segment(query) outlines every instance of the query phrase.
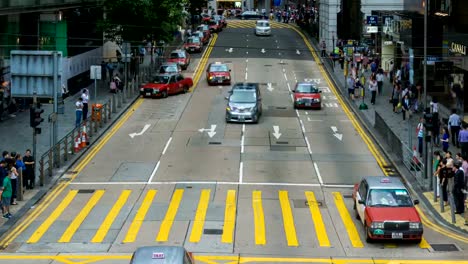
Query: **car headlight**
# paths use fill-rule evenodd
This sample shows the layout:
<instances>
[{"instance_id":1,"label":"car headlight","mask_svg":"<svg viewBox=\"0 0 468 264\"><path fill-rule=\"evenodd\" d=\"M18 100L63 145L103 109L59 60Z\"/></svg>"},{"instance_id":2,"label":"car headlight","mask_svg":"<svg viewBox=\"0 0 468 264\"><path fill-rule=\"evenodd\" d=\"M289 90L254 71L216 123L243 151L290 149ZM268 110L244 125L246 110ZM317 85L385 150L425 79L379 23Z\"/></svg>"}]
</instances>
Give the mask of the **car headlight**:
<instances>
[{"instance_id":1,"label":"car headlight","mask_svg":"<svg viewBox=\"0 0 468 264\"><path fill-rule=\"evenodd\" d=\"M321 100L319 99L315 99L315 102L319 103Z\"/></svg>"},{"instance_id":2,"label":"car headlight","mask_svg":"<svg viewBox=\"0 0 468 264\"><path fill-rule=\"evenodd\" d=\"M410 222L409 224L409 228L412 229L418 229L422 228L422 224L419 222Z\"/></svg>"},{"instance_id":3,"label":"car headlight","mask_svg":"<svg viewBox=\"0 0 468 264\"><path fill-rule=\"evenodd\" d=\"M376 229L383 229L384 227L384 223L382 222L372 222L371 227L371 228Z\"/></svg>"},{"instance_id":4,"label":"car headlight","mask_svg":"<svg viewBox=\"0 0 468 264\"><path fill-rule=\"evenodd\" d=\"M229 80L230 80L231 77L230 76L226 76L226 79Z\"/></svg>"},{"instance_id":5,"label":"car headlight","mask_svg":"<svg viewBox=\"0 0 468 264\"><path fill-rule=\"evenodd\" d=\"M209 78L210 80L214 78L215 77L211 75L210 77L209 75Z\"/></svg>"},{"instance_id":6,"label":"car headlight","mask_svg":"<svg viewBox=\"0 0 468 264\"><path fill-rule=\"evenodd\" d=\"M144 88L140 88L140 91L143 92L144 90Z\"/></svg>"}]
</instances>

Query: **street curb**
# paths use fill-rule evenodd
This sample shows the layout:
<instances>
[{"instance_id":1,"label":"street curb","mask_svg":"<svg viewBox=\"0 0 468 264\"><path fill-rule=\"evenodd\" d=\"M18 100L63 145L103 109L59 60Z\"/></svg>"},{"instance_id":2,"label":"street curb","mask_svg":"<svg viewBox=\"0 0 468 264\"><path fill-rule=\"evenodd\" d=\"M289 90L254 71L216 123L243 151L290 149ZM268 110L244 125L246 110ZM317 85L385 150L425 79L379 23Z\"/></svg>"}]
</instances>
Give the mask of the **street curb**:
<instances>
[{"instance_id":1,"label":"street curb","mask_svg":"<svg viewBox=\"0 0 468 264\"><path fill-rule=\"evenodd\" d=\"M336 81L334 76L325 65L320 56L320 62L315 62L322 65L327 74L329 78L337 88L338 92L342 95L342 97L347 104L352 110L354 114L359 120L373 140L378 146L382 151L386 158L391 162L393 166L397 171L400 176L405 183L418 198L418 199L424 203L424 207L431 217L435 218L438 222L440 224L454 232L465 234L468 234L468 232L448 222L443 218L440 215L433 207L424 195L419 195L423 191L419 186L415 186L411 183L416 181L413 176L413 181L411 181L406 177L408 169L405 166L403 169L401 164L397 164L394 159L392 154L389 153L386 146L380 142L378 134L374 128L369 123L361 114L354 103L348 98L342 89L338 88L341 85ZM306 36L316 51L318 52L317 45L311 37L308 32L299 27L298 29Z\"/></svg>"},{"instance_id":2,"label":"street curb","mask_svg":"<svg viewBox=\"0 0 468 264\"><path fill-rule=\"evenodd\" d=\"M0 227L0 238L2 238L21 218L35 205L40 202L45 195L58 183L67 171L74 166L77 162L81 160L84 155L98 142L99 142L109 129L112 128L115 123L118 122L122 115L124 115L134 104L140 97L139 93L134 99L127 99L131 101L119 112L115 114L115 118L110 122L98 133L96 138L84 151L73 157L73 161L72 161L67 165L61 168L64 171L52 178L51 182L45 186L36 194L23 205L15 214L15 215L6 222Z\"/></svg>"}]
</instances>

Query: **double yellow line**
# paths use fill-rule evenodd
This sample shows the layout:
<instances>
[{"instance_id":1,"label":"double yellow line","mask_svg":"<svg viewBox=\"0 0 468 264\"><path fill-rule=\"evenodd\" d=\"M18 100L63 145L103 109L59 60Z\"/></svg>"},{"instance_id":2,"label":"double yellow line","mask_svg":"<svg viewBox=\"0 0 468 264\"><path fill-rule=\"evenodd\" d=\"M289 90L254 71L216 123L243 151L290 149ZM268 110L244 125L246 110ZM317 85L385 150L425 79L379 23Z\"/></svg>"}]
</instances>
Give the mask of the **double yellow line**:
<instances>
[{"instance_id":1,"label":"double yellow line","mask_svg":"<svg viewBox=\"0 0 468 264\"><path fill-rule=\"evenodd\" d=\"M190 89L189 91L192 92L196 87L201 77L204 72L204 70L203 70L206 66L212 50L218 37L218 34L214 34L214 35L210 41L207 48L204 53L196 70L195 69L195 74L193 80L193 85Z\"/></svg>"},{"instance_id":2,"label":"double yellow line","mask_svg":"<svg viewBox=\"0 0 468 264\"><path fill-rule=\"evenodd\" d=\"M93 147L89 154L87 154L85 158L81 160L74 170L77 172L70 180L69 182L60 182L49 192L41 203L20 223L13 228L0 242L0 248L5 248L25 230L26 230L37 217L44 212L47 207L55 200L70 183L70 182L74 180L82 170L95 156L109 140L140 106L144 100L138 99L131 108L125 114L99 142L96 146Z\"/></svg>"}]
</instances>

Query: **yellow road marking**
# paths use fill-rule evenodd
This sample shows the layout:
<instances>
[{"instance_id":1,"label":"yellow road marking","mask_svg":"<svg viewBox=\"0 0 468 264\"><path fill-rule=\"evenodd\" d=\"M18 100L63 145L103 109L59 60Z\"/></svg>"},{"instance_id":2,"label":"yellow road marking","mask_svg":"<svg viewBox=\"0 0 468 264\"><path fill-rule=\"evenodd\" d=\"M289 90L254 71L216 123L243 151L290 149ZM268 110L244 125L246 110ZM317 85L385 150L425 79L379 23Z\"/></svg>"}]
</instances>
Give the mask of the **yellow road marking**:
<instances>
[{"instance_id":1,"label":"yellow road marking","mask_svg":"<svg viewBox=\"0 0 468 264\"><path fill-rule=\"evenodd\" d=\"M430 244L428 243L424 237L422 237L422 239L420 243L419 242L419 247L423 249L427 249L431 248Z\"/></svg>"},{"instance_id":2,"label":"yellow road marking","mask_svg":"<svg viewBox=\"0 0 468 264\"><path fill-rule=\"evenodd\" d=\"M288 246L298 246L298 242L296 232L293 215L292 212L288 195L288 191L281 190L280 192L279 190L279 199L282 212L284 227L284 229L286 236Z\"/></svg>"},{"instance_id":3,"label":"yellow road marking","mask_svg":"<svg viewBox=\"0 0 468 264\"><path fill-rule=\"evenodd\" d=\"M262 203L261 191L253 191L252 200L252 204L254 215L255 240L256 245L265 245L266 243L265 227L264 214Z\"/></svg>"},{"instance_id":4,"label":"yellow road marking","mask_svg":"<svg viewBox=\"0 0 468 264\"><path fill-rule=\"evenodd\" d=\"M221 239L223 243L232 243L233 241L233 235L235 226L236 216L236 191L234 190L228 190L226 199L226 203L224 221L222 239Z\"/></svg>"},{"instance_id":5,"label":"yellow road marking","mask_svg":"<svg viewBox=\"0 0 468 264\"><path fill-rule=\"evenodd\" d=\"M306 191L305 194L309 207L312 219L313 220L317 238L318 238L319 244L322 247L330 247L330 244L328 236L325 227L320 210L317 203L314 193L310 191Z\"/></svg>"},{"instance_id":6,"label":"yellow road marking","mask_svg":"<svg viewBox=\"0 0 468 264\"><path fill-rule=\"evenodd\" d=\"M211 190L209 189L204 189L201 194L198 206L193 224L190 239L189 241L192 243L197 243L200 241L202 234L205 221L206 214L208 207L210 198L210 194Z\"/></svg>"},{"instance_id":7,"label":"yellow road marking","mask_svg":"<svg viewBox=\"0 0 468 264\"><path fill-rule=\"evenodd\" d=\"M130 190L123 190L119 198L110 211L107 215L103 222L100 226L94 237L92 238L91 242L94 243L100 243L103 241L112 225L115 219L118 215L120 211L125 204L132 191Z\"/></svg>"},{"instance_id":8,"label":"yellow road marking","mask_svg":"<svg viewBox=\"0 0 468 264\"><path fill-rule=\"evenodd\" d=\"M342 195L338 192L332 192L336 206L344 224L350 240L352 245L357 248L362 248L363 244L359 236L358 232L348 211L345 205Z\"/></svg>"},{"instance_id":9,"label":"yellow road marking","mask_svg":"<svg viewBox=\"0 0 468 264\"><path fill-rule=\"evenodd\" d=\"M446 230L442 228L430 221L427 217L421 210L418 206L416 206L416 210L417 210L421 218L423 225L428 227L437 232L441 234L463 242L468 244L468 237L459 235L450 231Z\"/></svg>"},{"instance_id":10,"label":"yellow road marking","mask_svg":"<svg viewBox=\"0 0 468 264\"><path fill-rule=\"evenodd\" d=\"M204 72L204 68L205 68L212 50L215 44L218 37L218 34L215 34L212 39L211 39L205 52L198 66L197 72L196 73L193 79L193 85L191 89L190 87L190 91L193 91L198 84L201 77Z\"/></svg>"},{"instance_id":11,"label":"yellow road marking","mask_svg":"<svg viewBox=\"0 0 468 264\"><path fill-rule=\"evenodd\" d=\"M79 190L71 190L58 206L50 215L39 227L28 240L27 243L37 243L54 222L58 219L65 209L72 201L77 194Z\"/></svg>"},{"instance_id":12,"label":"yellow road marking","mask_svg":"<svg viewBox=\"0 0 468 264\"><path fill-rule=\"evenodd\" d=\"M156 239L157 242L164 242L168 240L169 234L177 213L178 209L179 206L183 196L184 190L182 189L177 189L174 193L170 203L164 219L161 224L159 232Z\"/></svg>"},{"instance_id":13,"label":"yellow road marking","mask_svg":"<svg viewBox=\"0 0 468 264\"><path fill-rule=\"evenodd\" d=\"M123 243L127 243L134 242L136 238L142 224L148 211L157 192L157 190L148 190L148 191L145 197L132 222L124 240L123 239Z\"/></svg>"},{"instance_id":14,"label":"yellow road marking","mask_svg":"<svg viewBox=\"0 0 468 264\"><path fill-rule=\"evenodd\" d=\"M84 207L80 212L75 218L63 234L61 238L60 238L58 242L61 243L65 243L70 242L73 236L85 219L104 194L105 190L97 190L90 199Z\"/></svg>"}]
</instances>

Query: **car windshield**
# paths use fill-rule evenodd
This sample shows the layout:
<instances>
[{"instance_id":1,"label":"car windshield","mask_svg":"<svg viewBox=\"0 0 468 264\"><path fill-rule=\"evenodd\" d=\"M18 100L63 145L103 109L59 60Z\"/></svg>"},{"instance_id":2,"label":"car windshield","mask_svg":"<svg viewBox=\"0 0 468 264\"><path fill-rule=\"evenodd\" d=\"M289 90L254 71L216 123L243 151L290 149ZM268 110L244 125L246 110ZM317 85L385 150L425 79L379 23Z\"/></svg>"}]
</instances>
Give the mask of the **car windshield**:
<instances>
[{"instance_id":1,"label":"car windshield","mask_svg":"<svg viewBox=\"0 0 468 264\"><path fill-rule=\"evenodd\" d=\"M169 82L170 76L155 76L153 80L153 83L160 84L167 84Z\"/></svg>"},{"instance_id":2,"label":"car windshield","mask_svg":"<svg viewBox=\"0 0 468 264\"><path fill-rule=\"evenodd\" d=\"M183 53L175 52L174 52L170 54L170 58L183 58L185 57Z\"/></svg>"},{"instance_id":3,"label":"car windshield","mask_svg":"<svg viewBox=\"0 0 468 264\"><path fill-rule=\"evenodd\" d=\"M257 22L257 26L260 27L269 27L270 26L269 22Z\"/></svg>"},{"instance_id":4,"label":"car windshield","mask_svg":"<svg viewBox=\"0 0 468 264\"><path fill-rule=\"evenodd\" d=\"M254 91L234 91L230 97L230 102L235 103L255 103L256 101L256 95Z\"/></svg>"},{"instance_id":5,"label":"car windshield","mask_svg":"<svg viewBox=\"0 0 468 264\"><path fill-rule=\"evenodd\" d=\"M200 43L200 39L198 38L189 38L187 41L187 43L195 43L196 44Z\"/></svg>"},{"instance_id":6,"label":"car windshield","mask_svg":"<svg viewBox=\"0 0 468 264\"><path fill-rule=\"evenodd\" d=\"M304 93L319 93L319 90L311 84L299 84L296 90L297 92Z\"/></svg>"},{"instance_id":7,"label":"car windshield","mask_svg":"<svg viewBox=\"0 0 468 264\"><path fill-rule=\"evenodd\" d=\"M412 202L407 190L403 189L371 189L368 199L367 205L373 207L408 207L413 206Z\"/></svg>"},{"instance_id":8,"label":"car windshield","mask_svg":"<svg viewBox=\"0 0 468 264\"><path fill-rule=\"evenodd\" d=\"M215 64L210 66L210 72L224 72L228 71L228 67L225 65L221 64L217 65Z\"/></svg>"},{"instance_id":9,"label":"car windshield","mask_svg":"<svg viewBox=\"0 0 468 264\"><path fill-rule=\"evenodd\" d=\"M176 72L177 72L177 67L174 65L162 65L160 69L160 73Z\"/></svg>"},{"instance_id":10,"label":"car windshield","mask_svg":"<svg viewBox=\"0 0 468 264\"><path fill-rule=\"evenodd\" d=\"M217 22L215 21L209 21L209 25L217 25Z\"/></svg>"}]
</instances>

